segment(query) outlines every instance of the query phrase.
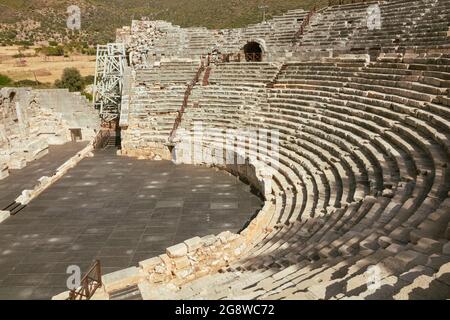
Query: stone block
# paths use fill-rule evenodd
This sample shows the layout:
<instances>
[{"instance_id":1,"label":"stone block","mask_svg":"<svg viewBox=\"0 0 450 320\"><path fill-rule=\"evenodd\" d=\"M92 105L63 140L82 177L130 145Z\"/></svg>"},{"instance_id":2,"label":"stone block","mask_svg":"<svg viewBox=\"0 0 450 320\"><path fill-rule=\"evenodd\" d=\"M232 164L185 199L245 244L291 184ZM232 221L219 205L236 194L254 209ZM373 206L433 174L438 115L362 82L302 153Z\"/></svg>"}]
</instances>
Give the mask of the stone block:
<instances>
[{"instance_id":1,"label":"stone block","mask_svg":"<svg viewBox=\"0 0 450 320\"><path fill-rule=\"evenodd\" d=\"M159 255L159 258L163 261L164 265L169 266L171 266L172 260L167 254L161 254L163 255Z\"/></svg>"},{"instance_id":2,"label":"stone block","mask_svg":"<svg viewBox=\"0 0 450 320\"><path fill-rule=\"evenodd\" d=\"M381 246L379 247L386 248L393 242L391 238L385 236L381 236L378 240L378 244Z\"/></svg>"},{"instance_id":3,"label":"stone block","mask_svg":"<svg viewBox=\"0 0 450 320\"><path fill-rule=\"evenodd\" d=\"M49 183L51 178L47 176L44 176L40 178L39 177L38 181L41 185L45 185Z\"/></svg>"},{"instance_id":4,"label":"stone block","mask_svg":"<svg viewBox=\"0 0 450 320\"><path fill-rule=\"evenodd\" d=\"M102 277L102 281L106 291L110 292L124 288L128 286L137 284L140 281L144 279L144 275L141 273L139 268L135 267L132 267L125 269L108 274L107 274Z\"/></svg>"},{"instance_id":5,"label":"stone block","mask_svg":"<svg viewBox=\"0 0 450 320\"><path fill-rule=\"evenodd\" d=\"M9 164L9 168L15 170L19 170L25 167L26 165L26 160L22 158L12 158Z\"/></svg>"},{"instance_id":6,"label":"stone block","mask_svg":"<svg viewBox=\"0 0 450 320\"><path fill-rule=\"evenodd\" d=\"M4 179L9 176L9 171L7 166L5 165L2 167L1 163L0 166L0 180Z\"/></svg>"},{"instance_id":7,"label":"stone block","mask_svg":"<svg viewBox=\"0 0 450 320\"><path fill-rule=\"evenodd\" d=\"M408 266L408 260L407 262L403 261L399 258L390 256L382 260L379 265L384 274L387 276L403 273L405 269L407 269L411 268L413 264L411 262Z\"/></svg>"},{"instance_id":8,"label":"stone block","mask_svg":"<svg viewBox=\"0 0 450 320\"><path fill-rule=\"evenodd\" d=\"M230 232L231 231L225 231L221 233L216 237L224 244L229 243L229 242L234 240L238 238L239 236Z\"/></svg>"},{"instance_id":9,"label":"stone block","mask_svg":"<svg viewBox=\"0 0 450 320\"><path fill-rule=\"evenodd\" d=\"M0 211L0 223L7 219L9 216L10 218L10 212L8 211Z\"/></svg>"},{"instance_id":10,"label":"stone block","mask_svg":"<svg viewBox=\"0 0 450 320\"><path fill-rule=\"evenodd\" d=\"M141 282L143 283L139 283L138 286L140 292L143 300L159 300L157 299L161 298L154 294L154 286L147 282Z\"/></svg>"},{"instance_id":11,"label":"stone block","mask_svg":"<svg viewBox=\"0 0 450 320\"><path fill-rule=\"evenodd\" d=\"M330 294L327 292L327 288L325 285L317 284L319 285L314 285L309 287L307 290L317 299L321 299L323 300L327 298L327 294Z\"/></svg>"},{"instance_id":12,"label":"stone block","mask_svg":"<svg viewBox=\"0 0 450 320\"><path fill-rule=\"evenodd\" d=\"M350 292L356 289L366 288L367 287L368 279L368 275L365 273L353 277L348 280L345 288L346 292Z\"/></svg>"},{"instance_id":13,"label":"stone block","mask_svg":"<svg viewBox=\"0 0 450 320\"><path fill-rule=\"evenodd\" d=\"M172 258L181 257L187 255L188 251L188 247L184 243L180 243L180 244L175 245L168 248L166 250L167 255Z\"/></svg>"},{"instance_id":14,"label":"stone block","mask_svg":"<svg viewBox=\"0 0 450 320\"><path fill-rule=\"evenodd\" d=\"M450 256L450 242L447 242L443 247L442 252L445 256L446 255Z\"/></svg>"},{"instance_id":15,"label":"stone block","mask_svg":"<svg viewBox=\"0 0 450 320\"><path fill-rule=\"evenodd\" d=\"M147 272L151 271L158 265L162 264L163 262L163 260L159 257L155 257L139 262L140 269L141 268Z\"/></svg>"},{"instance_id":16,"label":"stone block","mask_svg":"<svg viewBox=\"0 0 450 320\"><path fill-rule=\"evenodd\" d=\"M404 281L410 283L411 283L418 277L422 275L432 276L434 274L434 270L430 268L425 266L419 265L401 274L399 278Z\"/></svg>"},{"instance_id":17,"label":"stone block","mask_svg":"<svg viewBox=\"0 0 450 320\"><path fill-rule=\"evenodd\" d=\"M191 268L186 269L178 270L174 271L175 276L180 279L184 279L186 278L194 272L195 271Z\"/></svg>"},{"instance_id":18,"label":"stone block","mask_svg":"<svg viewBox=\"0 0 450 320\"><path fill-rule=\"evenodd\" d=\"M412 228L407 228L399 227L394 230L389 234L390 238L403 243L408 243L410 240L410 235Z\"/></svg>"},{"instance_id":19,"label":"stone block","mask_svg":"<svg viewBox=\"0 0 450 320\"><path fill-rule=\"evenodd\" d=\"M379 246L377 236L376 234L373 234L360 242L360 247L364 249L375 250L379 248Z\"/></svg>"},{"instance_id":20,"label":"stone block","mask_svg":"<svg viewBox=\"0 0 450 320\"><path fill-rule=\"evenodd\" d=\"M435 240L427 238L421 238L417 243L417 245L413 248L416 250L422 253L428 254L439 253L441 252L442 248L442 243L439 242Z\"/></svg>"},{"instance_id":21,"label":"stone block","mask_svg":"<svg viewBox=\"0 0 450 320\"><path fill-rule=\"evenodd\" d=\"M415 266L416 265L424 265L427 261L427 256L421 253L411 250L406 250L396 255L396 257L400 262L404 270Z\"/></svg>"},{"instance_id":22,"label":"stone block","mask_svg":"<svg viewBox=\"0 0 450 320\"><path fill-rule=\"evenodd\" d=\"M185 241L184 242L184 243L187 247L189 253L196 251L196 250L202 246L202 240L199 236L192 238Z\"/></svg>"},{"instance_id":23,"label":"stone block","mask_svg":"<svg viewBox=\"0 0 450 320\"><path fill-rule=\"evenodd\" d=\"M206 247L214 245L219 239L214 235L208 235L203 237L202 238L203 247L204 246Z\"/></svg>"},{"instance_id":24,"label":"stone block","mask_svg":"<svg viewBox=\"0 0 450 320\"><path fill-rule=\"evenodd\" d=\"M33 190L23 190L21 195L15 200L17 203L26 204L28 204L31 200L33 196Z\"/></svg>"},{"instance_id":25,"label":"stone block","mask_svg":"<svg viewBox=\"0 0 450 320\"><path fill-rule=\"evenodd\" d=\"M450 262L445 264L440 267L438 272L435 275L436 279L437 279L442 282L449 286L450 286Z\"/></svg>"},{"instance_id":26,"label":"stone block","mask_svg":"<svg viewBox=\"0 0 450 320\"><path fill-rule=\"evenodd\" d=\"M392 244L390 245L386 248L386 252L387 251L393 254L396 254L400 252L404 249L401 245L396 244Z\"/></svg>"},{"instance_id":27,"label":"stone block","mask_svg":"<svg viewBox=\"0 0 450 320\"><path fill-rule=\"evenodd\" d=\"M182 256L184 257L174 258L173 261L176 269L179 270L186 269L184 268L190 267L191 264L189 258L188 260L187 256Z\"/></svg>"},{"instance_id":28,"label":"stone block","mask_svg":"<svg viewBox=\"0 0 450 320\"><path fill-rule=\"evenodd\" d=\"M427 266L437 271L438 271L441 266L449 262L450 262L450 256L446 255L436 254L431 254L433 255L429 256L426 266Z\"/></svg>"}]
</instances>

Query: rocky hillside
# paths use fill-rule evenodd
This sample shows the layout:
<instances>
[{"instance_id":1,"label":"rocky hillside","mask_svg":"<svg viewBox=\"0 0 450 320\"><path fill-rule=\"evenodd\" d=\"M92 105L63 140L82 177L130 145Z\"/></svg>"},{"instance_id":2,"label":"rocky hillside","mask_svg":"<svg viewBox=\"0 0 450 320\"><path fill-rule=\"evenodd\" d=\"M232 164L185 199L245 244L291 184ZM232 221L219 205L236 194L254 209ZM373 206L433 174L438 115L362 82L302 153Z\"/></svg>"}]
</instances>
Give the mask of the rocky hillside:
<instances>
[{"instance_id":1,"label":"rocky hillside","mask_svg":"<svg viewBox=\"0 0 450 320\"><path fill-rule=\"evenodd\" d=\"M259 22L263 16L258 8L264 1L268 7L268 17L295 8L310 8L315 4L319 6L325 4L327 0L264 0L162 0L17 0L0 0L0 44L6 45L15 43L28 44L51 40L63 43L74 41L82 41L90 44L103 43L114 39L115 29L124 25L129 25L131 20L146 17L152 20L156 19L167 20L182 26L205 26L211 28L222 28L239 27L251 23ZM73 32L67 29L66 22L68 17L67 8L71 5L78 5L81 9L81 32Z\"/></svg>"}]
</instances>

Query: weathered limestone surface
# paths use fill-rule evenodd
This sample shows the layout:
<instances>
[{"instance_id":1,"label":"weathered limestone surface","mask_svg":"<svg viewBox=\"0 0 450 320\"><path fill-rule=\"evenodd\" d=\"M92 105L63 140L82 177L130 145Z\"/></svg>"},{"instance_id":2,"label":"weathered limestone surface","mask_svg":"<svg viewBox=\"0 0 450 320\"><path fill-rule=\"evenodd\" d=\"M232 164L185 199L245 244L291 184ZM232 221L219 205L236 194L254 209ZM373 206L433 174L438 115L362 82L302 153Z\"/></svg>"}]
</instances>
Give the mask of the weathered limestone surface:
<instances>
[{"instance_id":1,"label":"weathered limestone surface","mask_svg":"<svg viewBox=\"0 0 450 320\"><path fill-rule=\"evenodd\" d=\"M66 90L61 89L41 90L34 90L26 88L2 88L0 94L0 180L8 175L8 169L22 169L26 164L47 154L49 144L62 144L72 139L70 129L81 129L82 140L90 141L94 138L99 127L99 119L96 111L90 106L89 101L78 93L70 93Z\"/></svg>"},{"instance_id":2,"label":"weathered limestone surface","mask_svg":"<svg viewBox=\"0 0 450 320\"><path fill-rule=\"evenodd\" d=\"M382 49L386 52L393 52L399 48L415 50L425 48L435 50L449 50L448 41L448 26L446 22L450 17L447 0L411 0L408 7L404 0L392 0L378 3L381 25L369 30L368 19L370 8L374 3L361 3L323 8L315 12L301 35L297 34L308 12L301 10L292 10L264 22L237 29L211 30L204 28L183 28L164 21L133 20L132 25L117 30L117 41L124 42L128 48L133 66L138 69L152 68L155 62L171 57L194 58L210 53L215 54L236 54L242 52L246 43L252 41L259 43L263 50L265 61L305 60L314 58L329 57L339 53L359 50L363 52Z\"/></svg>"},{"instance_id":3,"label":"weathered limestone surface","mask_svg":"<svg viewBox=\"0 0 450 320\"><path fill-rule=\"evenodd\" d=\"M123 132L123 154L143 158L172 158L175 162L210 166L227 171L246 180L266 198L265 207L239 235L227 232L188 240L167 249L166 254L140 262L138 266L115 276L99 295L105 297L130 284L136 285L144 298L189 299L448 299L450 292L448 277L450 226L450 110L450 59L447 33L450 2L446 0L393 0L378 3L382 14L383 29L367 30L367 10L372 3L356 3L319 10L300 38L294 38L305 12L298 10L263 23L236 30L209 30L202 28L182 28L163 21L134 21L132 26L118 31L118 39L125 41L135 72L125 110L127 123ZM218 63L218 54L239 54L248 41L257 41L263 50L264 62L252 63L238 62ZM212 63L185 98L186 84L194 74L202 55L210 54ZM253 127L277 133L276 146L244 135ZM167 141L178 115L180 121L170 153ZM186 97L186 110L179 110Z\"/></svg>"},{"instance_id":4,"label":"weathered limestone surface","mask_svg":"<svg viewBox=\"0 0 450 320\"><path fill-rule=\"evenodd\" d=\"M10 212L8 211L0 211L0 223L7 219L10 215Z\"/></svg>"},{"instance_id":5,"label":"weathered limestone surface","mask_svg":"<svg viewBox=\"0 0 450 320\"><path fill-rule=\"evenodd\" d=\"M249 80L239 81L228 69L239 70L238 63L216 68L209 85L195 87L176 138L177 145L173 151L175 162L213 166L245 178L264 195L273 210L266 217L268 223L256 229L247 229L240 236L227 233L188 240L167 250L167 254L140 263L140 268L149 276L138 285L149 299L162 296L168 299L231 298L248 297L262 299L270 298L373 299L388 298L409 299L444 296L448 284L436 278L439 271L448 261L449 192L448 183L449 146L447 137L439 132L450 132L450 113L442 102L449 93L449 84L444 79L449 70L448 54L385 54L374 60L367 55L345 55L316 61L288 62L277 70L272 89L264 85L265 80L251 71L262 65L241 66ZM243 134L245 128L261 128L279 131L279 152L266 153L268 160L237 138L227 145L226 135L234 129ZM198 123L202 123L201 142L188 147L198 132ZM138 145L148 146L136 127L133 134ZM239 163L226 163L226 159L241 159Z\"/></svg>"},{"instance_id":6,"label":"weathered limestone surface","mask_svg":"<svg viewBox=\"0 0 450 320\"><path fill-rule=\"evenodd\" d=\"M157 298L151 294L158 287L166 288L169 283L172 291L182 284L217 271L238 259L252 246L256 236L260 234L263 227L267 222L268 216L274 208L268 203L260 214L241 235L224 232L216 236L212 235L201 238L197 237L168 248L166 254L140 262L138 267L133 267L103 276L104 287L100 291L98 295L100 297L126 287L137 284L141 288L143 296Z\"/></svg>"},{"instance_id":7,"label":"weathered limestone surface","mask_svg":"<svg viewBox=\"0 0 450 320\"><path fill-rule=\"evenodd\" d=\"M223 54L238 53L248 41L257 41L263 48L268 60L284 59L291 49L295 36L307 12L300 9L289 11L283 15L274 17L266 22L250 25L244 28L216 30L211 30L204 28L183 28L164 21L133 20L131 26L117 30L116 40L125 43L129 52L132 65L137 69L153 68L154 63L168 57L189 58L197 59L201 56L214 51Z\"/></svg>"}]
</instances>

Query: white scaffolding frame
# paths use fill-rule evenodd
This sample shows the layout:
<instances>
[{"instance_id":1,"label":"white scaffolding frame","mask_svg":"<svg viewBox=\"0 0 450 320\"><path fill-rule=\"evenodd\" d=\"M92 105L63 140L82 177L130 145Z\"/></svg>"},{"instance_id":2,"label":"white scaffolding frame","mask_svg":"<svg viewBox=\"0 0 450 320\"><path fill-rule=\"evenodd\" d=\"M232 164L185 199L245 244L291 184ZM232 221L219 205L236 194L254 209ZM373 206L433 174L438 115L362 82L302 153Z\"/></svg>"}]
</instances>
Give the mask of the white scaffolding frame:
<instances>
[{"instance_id":1,"label":"white scaffolding frame","mask_svg":"<svg viewBox=\"0 0 450 320\"><path fill-rule=\"evenodd\" d=\"M106 45L97 45L96 68L94 84L94 92L93 99L94 107L98 109L100 113L100 117L107 122L114 120L119 117L120 111L123 83L124 70L126 66L126 58L125 47L123 43L110 43Z\"/></svg>"}]
</instances>

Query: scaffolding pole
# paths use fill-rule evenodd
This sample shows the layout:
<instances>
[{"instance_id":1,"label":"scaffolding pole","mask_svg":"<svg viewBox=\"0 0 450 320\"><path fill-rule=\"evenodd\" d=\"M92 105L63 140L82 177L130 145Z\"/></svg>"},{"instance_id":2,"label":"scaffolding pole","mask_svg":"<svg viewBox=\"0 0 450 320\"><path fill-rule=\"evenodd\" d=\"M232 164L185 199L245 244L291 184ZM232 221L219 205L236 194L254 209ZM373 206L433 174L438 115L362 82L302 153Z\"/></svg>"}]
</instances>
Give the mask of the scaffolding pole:
<instances>
[{"instance_id":1,"label":"scaffolding pole","mask_svg":"<svg viewBox=\"0 0 450 320\"><path fill-rule=\"evenodd\" d=\"M94 85L94 94L93 99L94 107L98 109L101 117L106 123L116 119L120 116L121 99L122 95L123 81L124 70L126 66L126 57L124 44L120 43L110 43L106 45L97 45L96 66Z\"/></svg>"}]
</instances>

